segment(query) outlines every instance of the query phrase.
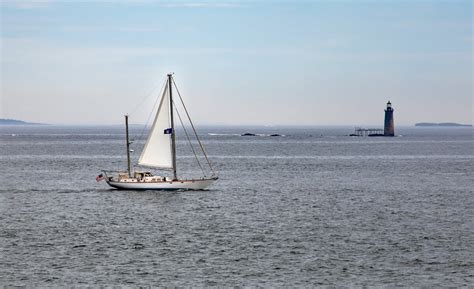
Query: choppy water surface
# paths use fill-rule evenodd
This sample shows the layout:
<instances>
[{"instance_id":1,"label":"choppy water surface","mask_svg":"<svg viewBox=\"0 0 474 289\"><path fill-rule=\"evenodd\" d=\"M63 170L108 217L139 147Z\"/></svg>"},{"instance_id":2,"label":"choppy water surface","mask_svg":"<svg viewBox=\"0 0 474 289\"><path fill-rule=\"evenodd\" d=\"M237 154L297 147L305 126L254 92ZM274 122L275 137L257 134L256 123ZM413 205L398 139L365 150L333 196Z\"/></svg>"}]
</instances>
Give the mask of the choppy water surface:
<instances>
[{"instance_id":1,"label":"choppy water surface","mask_svg":"<svg viewBox=\"0 0 474 289\"><path fill-rule=\"evenodd\" d=\"M403 136L391 138L367 138L347 137L352 128L203 128L199 131L221 179L207 191L165 192L140 192L111 190L105 183L96 183L95 176L103 169L122 169L126 167L122 127L104 127L10 126L0 128L0 257L0 280L3 285L55 286L70 285L147 285L208 286L212 285L311 286L323 285L350 286L370 285L413 286L460 286L474 284L474 205L473 186L474 148L471 128L401 128L396 131ZM179 141L181 174L190 176L198 169L185 142ZM136 139L133 160L137 159L143 140ZM143 129L134 127L131 134L138 138ZM255 137L240 137L245 132L263 134ZM273 132L286 135L282 137L269 137Z\"/></svg>"}]
</instances>

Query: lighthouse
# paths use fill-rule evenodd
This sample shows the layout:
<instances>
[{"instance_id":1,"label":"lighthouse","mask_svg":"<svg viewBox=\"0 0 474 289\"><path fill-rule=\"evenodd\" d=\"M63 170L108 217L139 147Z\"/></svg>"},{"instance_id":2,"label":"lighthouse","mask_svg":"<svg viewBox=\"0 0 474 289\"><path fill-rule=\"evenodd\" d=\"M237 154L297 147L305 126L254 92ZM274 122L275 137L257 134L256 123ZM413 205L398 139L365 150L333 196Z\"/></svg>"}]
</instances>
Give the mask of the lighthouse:
<instances>
[{"instance_id":1,"label":"lighthouse","mask_svg":"<svg viewBox=\"0 0 474 289\"><path fill-rule=\"evenodd\" d=\"M390 101L388 101L387 104L387 106L385 110L385 114L384 131L384 136L394 136L394 126L393 109Z\"/></svg>"}]
</instances>

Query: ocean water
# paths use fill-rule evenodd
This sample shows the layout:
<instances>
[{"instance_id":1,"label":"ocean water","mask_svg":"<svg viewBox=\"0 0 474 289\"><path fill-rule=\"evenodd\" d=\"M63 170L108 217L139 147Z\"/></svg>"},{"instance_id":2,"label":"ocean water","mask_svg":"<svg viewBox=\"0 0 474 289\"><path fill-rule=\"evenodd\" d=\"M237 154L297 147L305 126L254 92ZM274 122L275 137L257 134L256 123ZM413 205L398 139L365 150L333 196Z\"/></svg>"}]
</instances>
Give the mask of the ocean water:
<instances>
[{"instance_id":1,"label":"ocean water","mask_svg":"<svg viewBox=\"0 0 474 289\"><path fill-rule=\"evenodd\" d=\"M220 176L220 180L206 191L152 192L119 191L109 188L105 182L96 183L95 176L103 169L126 169L123 127L118 126L100 127L37 126L2 126L0 130L0 285L50 286L121 285L136 287L149 285L176 286L272 286L311 287L321 285L348 286L421 286L425 287L470 286L474 285L474 145L472 128L397 128L398 137L349 137L352 127L201 127L199 131L209 156ZM185 140L179 139L178 175L186 176L199 175L199 170ZM136 163L143 142L143 128L135 126L130 129L134 142L132 158ZM256 137L241 137L244 132L258 133ZM282 137L269 137L276 132Z\"/></svg>"}]
</instances>

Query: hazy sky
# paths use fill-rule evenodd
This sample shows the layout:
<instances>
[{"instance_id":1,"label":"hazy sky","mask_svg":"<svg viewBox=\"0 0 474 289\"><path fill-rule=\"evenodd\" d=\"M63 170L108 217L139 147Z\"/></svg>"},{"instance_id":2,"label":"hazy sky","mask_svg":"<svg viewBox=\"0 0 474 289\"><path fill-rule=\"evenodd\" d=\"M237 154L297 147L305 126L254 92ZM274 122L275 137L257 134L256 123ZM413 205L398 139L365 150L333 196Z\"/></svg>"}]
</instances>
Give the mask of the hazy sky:
<instances>
[{"instance_id":1,"label":"hazy sky","mask_svg":"<svg viewBox=\"0 0 474 289\"><path fill-rule=\"evenodd\" d=\"M123 123L123 114L130 113L131 123L144 123L168 72L172 72L196 124L325 125L383 125L383 110L387 101L391 100L395 109L395 124L408 125L423 121L473 123L473 7L471 1L184 1L113 0L107 1L10 1L1 0L1 90L0 117L58 124L104 124Z\"/></svg>"}]
</instances>

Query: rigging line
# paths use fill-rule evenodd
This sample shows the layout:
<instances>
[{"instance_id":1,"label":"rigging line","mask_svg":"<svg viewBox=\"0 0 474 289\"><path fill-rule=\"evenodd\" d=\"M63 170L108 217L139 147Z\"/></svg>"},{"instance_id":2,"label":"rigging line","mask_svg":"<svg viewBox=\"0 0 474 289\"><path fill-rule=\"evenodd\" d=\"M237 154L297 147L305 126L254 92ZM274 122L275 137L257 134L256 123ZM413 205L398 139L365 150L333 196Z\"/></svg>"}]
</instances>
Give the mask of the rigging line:
<instances>
[{"instance_id":1,"label":"rigging line","mask_svg":"<svg viewBox=\"0 0 474 289\"><path fill-rule=\"evenodd\" d=\"M141 140L147 127L149 122L152 115L155 110L155 108L157 105L159 99L160 101L161 97L157 97L157 99L156 99L152 109L149 114L146 122L139 136L138 141ZM162 86L160 90L160 92L164 91L164 88L166 84L166 81L165 81ZM144 147L145 144L142 147L142 152Z\"/></svg>"},{"instance_id":2,"label":"rigging line","mask_svg":"<svg viewBox=\"0 0 474 289\"><path fill-rule=\"evenodd\" d=\"M146 94L144 96L140 101L141 102L138 102L134 108L134 109L129 113L133 115L139 107L139 106L143 104L146 99L151 95L153 94L153 92L159 87L158 85L154 87Z\"/></svg>"},{"instance_id":3,"label":"rigging line","mask_svg":"<svg viewBox=\"0 0 474 289\"><path fill-rule=\"evenodd\" d=\"M194 148L188 134L181 117L177 108L173 100L173 105L177 114L182 127L184 131L191 148L192 151L199 166L204 176L206 176L206 175L202 166L198 158Z\"/></svg>"},{"instance_id":4,"label":"rigging line","mask_svg":"<svg viewBox=\"0 0 474 289\"><path fill-rule=\"evenodd\" d=\"M182 98L180 93L174 80L174 78L172 78L173 83L175 87L181 102L183 106L187 116L195 135L198 142L204 155L207 162L213 174L214 176L215 174L215 172L208 157L200 140L198 136L193 123L191 119L187 109Z\"/></svg>"}]
</instances>

